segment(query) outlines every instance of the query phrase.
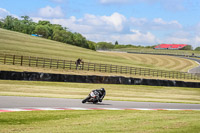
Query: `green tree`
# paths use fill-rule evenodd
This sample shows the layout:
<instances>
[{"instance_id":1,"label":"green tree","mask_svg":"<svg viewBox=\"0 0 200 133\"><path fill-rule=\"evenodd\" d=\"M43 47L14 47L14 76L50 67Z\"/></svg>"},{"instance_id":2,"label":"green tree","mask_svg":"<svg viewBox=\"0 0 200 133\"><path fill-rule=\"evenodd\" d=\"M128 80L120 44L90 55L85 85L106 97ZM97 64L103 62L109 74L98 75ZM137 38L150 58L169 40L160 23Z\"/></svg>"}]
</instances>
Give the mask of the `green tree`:
<instances>
[{"instance_id":1,"label":"green tree","mask_svg":"<svg viewBox=\"0 0 200 133\"><path fill-rule=\"evenodd\" d=\"M79 33L74 33L73 36L73 43L74 45L86 48L89 48L86 38L84 37Z\"/></svg>"},{"instance_id":2,"label":"green tree","mask_svg":"<svg viewBox=\"0 0 200 133\"><path fill-rule=\"evenodd\" d=\"M68 37L66 39L66 43L73 45L74 45L74 34L72 33L73 32L67 31Z\"/></svg>"},{"instance_id":3,"label":"green tree","mask_svg":"<svg viewBox=\"0 0 200 133\"><path fill-rule=\"evenodd\" d=\"M34 32L36 25L37 24L33 22L32 19L31 20L29 16L21 16L22 20L21 19L21 23L23 27L23 28L22 32L28 34L32 34Z\"/></svg>"},{"instance_id":4,"label":"green tree","mask_svg":"<svg viewBox=\"0 0 200 133\"><path fill-rule=\"evenodd\" d=\"M59 35L60 37L61 33L60 31L63 30L62 26L57 24L53 24L51 25L50 26L50 31L49 29L50 34L49 37L53 40L60 41L58 40L62 40L64 39L60 39Z\"/></svg>"},{"instance_id":5,"label":"green tree","mask_svg":"<svg viewBox=\"0 0 200 133\"><path fill-rule=\"evenodd\" d=\"M87 41L89 46L89 49L96 50L96 43L91 41Z\"/></svg>"},{"instance_id":6,"label":"green tree","mask_svg":"<svg viewBox=\"0 0 200 133\"><path fill-rule=\"evenodd\" d=\"M38 23L38 25L46 25L50 26L52 24L48 21L41 21L41 19Z\"/></svg>"},{"instance_id":7,"label":"green tree","mask_svg":"<svg viewBox=\"0 0 200 133\"><path fill-rule=\"evenodd\" d=\"M0 28L3 28L4 23L1 21L4 21L0 19Z\"/></svg>"},{"instance_id":8,"label":"green tree","mask_svg":"<svg viewBox=\"0 0 200 133\"><path fill-rule=\"evenodd\" d=\"M21 16L22 20L22 23L25 24L29 25L31 23L29 22L33 22L32 21L29 16Z\"/></svg>"},{"instance_id":9,"label":"green tree","mask_svg":"<svg viewBox=\"0 0 200 133\"><path fill-rule=\"evenodd\" d=\"M3 24L3 28L10 30L13 30L14 28L14 20L15 18L11 16L7 16L3 21L4 25Z\"/></svg>"},{"instance_id":10,"label":"green tree","mask_svg":"<svg viewBox=\"0 0 200 133\"><path fill-rule=\"evenodd\" d=\"M196 46L195 51L200 51L200 47L197 47Z\"/></svg>"},{"instance_id":11,"label":"green tree","mask_svg":"<svg viewBox=\"0 0 200 133\"><path fill-rule=\"evenodd\" d=\"M35 29L35 33L42 36L42 37L47 38L48 38L49 34L49 30L47 25L37 25Z\"/></svg>"},{"instance_id":12,"label":"green tree","mask_svg":"<svg viewBox=\"0 0 200 133\"><path fill-rule=\"evenodd\" d=\"M117 42L116 40L115 45L118 45L118 41Z\"/></svg>"},{"instance_id":13,"label":"green tree","mask_svg":"<svg viewBox=\"0 0 200 133\"><path fill-rule=\"evenodd\" d=\"M63 34L61 30L54 30L53 33L53 40L63 42L64 38L63 39Z\"/></svg>"},{"instance_id":14,"label":"green tree","mask_svg":"<svg viewBox=\"0 0 200 133\"><path fill-rule=\"evenodd\" d=\"M23 24L22 23L20 19L19 21L16 17L13 22L14 27L13 30L15 31L22 32L24 27L23 28Z\"/></svg>"},{"instance_id":15,"label":"green tree","mask_svg":"<svg viewBox=\"0 0 200 133\"><path fill-rule=\"evenodd\" d=\"M125 45L115 45L114 48L116 49L123 48L127 48L129 46Z\"/></svg>"},{"instance_id":16,"label":"green tree","mask_svg":"<svg viewBox=\"0 0 200 133\"><path fill-rule=\"evenodd\" d=\"M111 43L105 42L98 42L97 45L97 49L100 50L104 50L113 49L114 47L115 46Z\"/></svg>"},{"instance_id":17,"label":"green tree","mask_svg":"<svg viewBox=\"0 0 200 133\"><path fill-rule=\"evenodd\" d=\"M193 49L191 45L188 45L184 47L179 50L192 50Z\"/></svg>"},{"instance_id":18,"label":"green tree","mask_svg":"<svg viewBox=\"0 0 200 133\"><path fill-rule=\"evenodd\" d=\"M65 30L57 30L59 29L53 31L53 40L59 41L64 43L68 43L68 42L71 37L71 33Z\"/></svg>"}]
</instances>

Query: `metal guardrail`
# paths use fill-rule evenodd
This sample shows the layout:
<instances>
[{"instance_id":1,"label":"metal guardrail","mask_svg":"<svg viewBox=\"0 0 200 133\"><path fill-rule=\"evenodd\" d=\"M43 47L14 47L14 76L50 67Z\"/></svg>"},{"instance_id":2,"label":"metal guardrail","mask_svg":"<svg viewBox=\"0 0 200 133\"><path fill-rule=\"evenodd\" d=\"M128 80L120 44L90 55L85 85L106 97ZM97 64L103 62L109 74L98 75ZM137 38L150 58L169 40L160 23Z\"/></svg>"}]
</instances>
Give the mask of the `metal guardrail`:
<instances>
[{"instance_id":1,"label":"metal guardrail","mask_svg":"<svg viewBox=\"0 0 200 133\"><path fill-rule=\"evenodd\" d=\"M135 67L123 66L108 64L102 64L86 62L82 63L77 67L76 62L71 60L64 60L45 58L36 57L26 56L13 55L5 54L0 54L0 62L1 64L14 65L24 66L33 67L47 68L64 69L78 70L93 71L109 73L115 73L126 74L135 75L146 76L159 77L166 78L181 79L200 80L200 76L198 75L193 74L184 72L170 71L158 70L154 69L142 68Z\"/></svg>"}]
</instances>

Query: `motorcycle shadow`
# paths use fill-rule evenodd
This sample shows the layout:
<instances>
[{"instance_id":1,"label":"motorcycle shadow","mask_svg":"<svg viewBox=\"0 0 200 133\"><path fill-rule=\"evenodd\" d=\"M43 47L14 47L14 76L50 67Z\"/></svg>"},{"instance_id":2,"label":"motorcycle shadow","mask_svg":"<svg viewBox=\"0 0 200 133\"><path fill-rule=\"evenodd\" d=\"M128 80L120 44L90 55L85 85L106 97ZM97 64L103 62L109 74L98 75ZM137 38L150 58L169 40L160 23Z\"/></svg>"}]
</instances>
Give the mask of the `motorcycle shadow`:
<instances>
[{"instance_id":1,"label":"motorcycle shadow","mask_svg":"<svg viewBox=\"0 0 200 133\"><path fill-rule=\"evenodd\" d=\"M95 103L88 103L90 102L86 103L86 104L99 105L113 105L111 104L101 103L97 103L93 104Z\"/></svg>"}]
</instances>

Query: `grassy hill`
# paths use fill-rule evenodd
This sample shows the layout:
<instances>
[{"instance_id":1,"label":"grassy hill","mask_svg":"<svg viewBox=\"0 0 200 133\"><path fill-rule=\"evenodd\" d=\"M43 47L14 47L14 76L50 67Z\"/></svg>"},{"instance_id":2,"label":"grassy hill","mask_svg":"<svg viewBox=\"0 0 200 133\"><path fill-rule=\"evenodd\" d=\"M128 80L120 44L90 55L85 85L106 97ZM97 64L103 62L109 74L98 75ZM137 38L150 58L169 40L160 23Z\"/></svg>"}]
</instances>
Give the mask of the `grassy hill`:
<instances>
[{"instance_id":1,"label":"grassy hill","mask_svg":"<svg viewBox=\"0 0 200 133\"><path fill-rule=\"evenodd\" d=\"M137 67L142 67L154 69L167 70L183 71L184 72L189 71L187 70L194 67L198 65L193 61L176 57L167 56L159 55L149 55L121 53L111 52L98 52L62 43L46 39L29 35L3 29L0 28L0 53L22 55L40 57L67 60L75 60L78 58L82 58L84 61L89 62L119 65Z\"/></svg>"}]
</instances>

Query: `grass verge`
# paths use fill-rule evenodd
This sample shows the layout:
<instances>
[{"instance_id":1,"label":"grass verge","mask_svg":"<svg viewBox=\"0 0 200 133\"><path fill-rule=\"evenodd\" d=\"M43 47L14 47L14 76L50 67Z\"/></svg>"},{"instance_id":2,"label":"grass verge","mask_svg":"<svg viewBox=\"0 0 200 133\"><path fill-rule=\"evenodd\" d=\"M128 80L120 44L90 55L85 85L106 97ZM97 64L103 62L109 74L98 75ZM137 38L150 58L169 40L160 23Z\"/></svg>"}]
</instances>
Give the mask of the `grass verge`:
<instances>
[{"instance_id":1,"label":"grass verge","mask_svg":"<svg viewBox=\"0 0 200 133\"><path fill-rule=\"evenodd\" d=\"M30 81L16 81L4 80L0 80L0 95L3 96L19 96L42 97L66 98L80 99L85 98L91 90L96 89L103 87L106 89L107 93L105 97L106 100L111 100L132 101L136 101L157 102L180 103L195 103L200 104L200 89L198 88L175 87L154 86L134 85L130 85L108 84L98 84L80 83L58 82L52 82Z\"/></svg>"},{"instance_id":2,"label":"grass verge","mask_svg":"<svg viewBox=\"0 0 200 133\"><path fill-rule=\"evenodd\" d=\"M98 111L92 110L94 111L39 111L23 112L1 113L0 118L0 132L3 133L51 133L82 133L87 132L91 133L95 132L100 133L104 132L107 133L114 133L118 132L129 133L156 133L198 133L200 130L200 125L199 121L200 119L200 115L199 111L127 111Z\"/></svg>"}]
</instances>

